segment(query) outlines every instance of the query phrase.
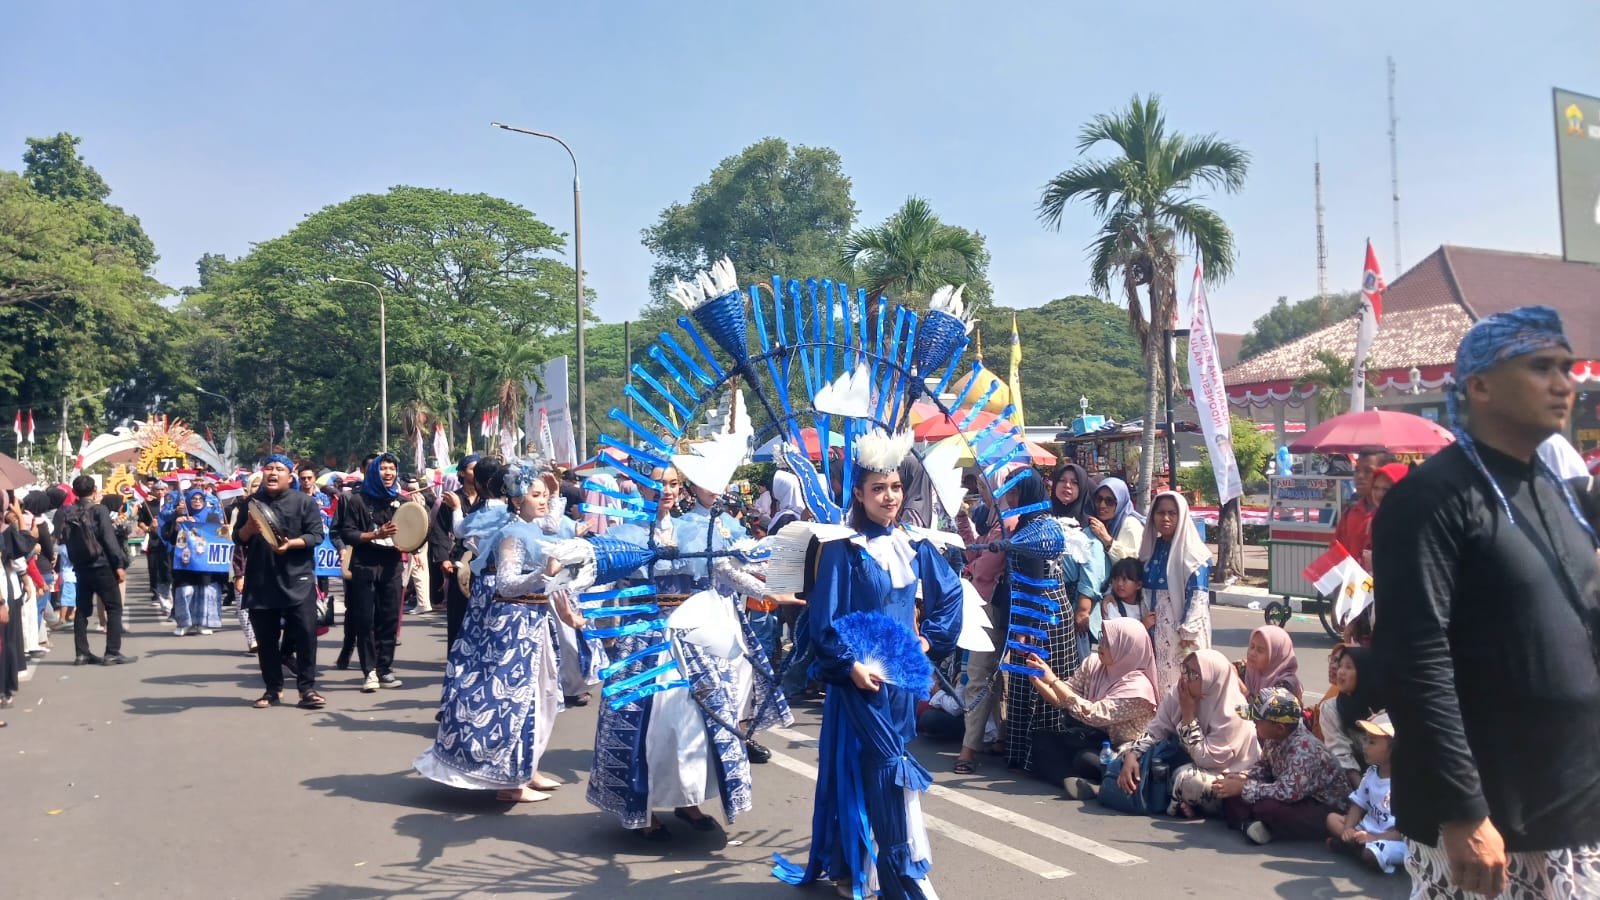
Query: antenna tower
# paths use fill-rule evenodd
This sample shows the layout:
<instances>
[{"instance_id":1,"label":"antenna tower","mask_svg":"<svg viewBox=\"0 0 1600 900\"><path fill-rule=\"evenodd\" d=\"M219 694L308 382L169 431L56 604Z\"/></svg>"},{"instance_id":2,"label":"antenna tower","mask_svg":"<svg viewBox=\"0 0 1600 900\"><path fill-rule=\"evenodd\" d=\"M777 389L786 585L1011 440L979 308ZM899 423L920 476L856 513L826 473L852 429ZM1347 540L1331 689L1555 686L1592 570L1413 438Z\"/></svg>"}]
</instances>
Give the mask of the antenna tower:
<instances>
[{"instance_id":1,"label":"antenna tower","mask_svg":"<svg viewBox=\"0 0 1600 900\"><path fill-rule=\"evenodd\" d=\"M1394 246L1393 271L1398 273L1403 271L1401 252L1400 223L1400 195L1398 185L1397 140L1397 118L1395 104L1395 81L1396 69L1393 57L1387 57L1387 76L1389 123L1389 142L1391 169L1391 184Z\"/></svg>"},{"instance_id":2,"label":"antenna tower","mask_svg":"<svg viewBox=\"0 0 1600 900\"><path fill-rule=\"evenodd\" d=\"M1326 299L1328 291L1327 274L1327 252L1325 236L1324 217L1325 209L1323 199L1320 166L1320 154L1319 143L1314 140L1314 177L1315 199L1317 270L1317 297L1320 314L1326 315Z\"/></svg>"}]
</instances>

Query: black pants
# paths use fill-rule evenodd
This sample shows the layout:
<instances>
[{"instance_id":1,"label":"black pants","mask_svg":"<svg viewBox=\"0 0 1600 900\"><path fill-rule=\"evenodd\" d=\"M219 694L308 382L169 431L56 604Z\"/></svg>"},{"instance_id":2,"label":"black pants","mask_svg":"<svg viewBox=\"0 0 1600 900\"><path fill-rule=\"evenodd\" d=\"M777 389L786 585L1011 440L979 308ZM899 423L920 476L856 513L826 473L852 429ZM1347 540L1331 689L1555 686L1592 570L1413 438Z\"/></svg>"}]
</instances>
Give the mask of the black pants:
<instances>
[{"instance_id":1,"label":"black pants","mask_svg":"<svg viewBox=\"0 0 1600 900\"><path fill-rule=\"evenodd\" d=\"M379 566L351 565L352 578L347 582L346 609L346 625L354 640L355 648L363 673L377 672L381 676L392 671L402 603L402 567L397 558L395 564Z\"/></svg>"},{"instance_id":2,"label":"black pants","mask_svg":"<svg viewBox=\"0 0 1600 900\"><path fill-rule=\"evenodd\" d=\"M454 644L461 631L468 605L468 598L460 588L458 578L453 574L447 574L444 580L445 586L447 638L447 659L449 650ZM466 563L457 562L458 567Z\"/></svg>"},{"instance_id":3,"label":"black pants","mask_svg":"<svg viewBox=\"0 0 1600 900\"><path fill-rule=\"evenodd\" d=\"M23 634L22 611L23 597L19 596L9 602L0 597L0 603L7 603L9 615L8 623L0 629L0 695L8 696L19 690L20 674L27 667L23 650Z\"/></svg>"},{"instance_id":4,"label":"black pants","mask_svg":"<svg viewBox=\"0 0 1600 900\"><path fill-rule=\"evenodd\" d=\"M74 637L76 654L80 656L92 654L88 637L90 621L94 618L94 598L98 596L105 610L107 635L105 649L106 654L120 654L123 633L121 589L113 569L108 565L77 569L77 608L79 613L74 620Z\"/></svg>"},{"instance_id":5,"label":"black pants","mask_svg":"<svg viewBox=\"0 0 1600 900\"><path fill-rule=\"evenodd\" d=\"M274 694L280 693L284 688L283 657L280 636L285 646L293 646L298 690L302 695L314 689L316 665L316 611L314 602L303 602L295 606L286 608L252 608L247 611L256 634L258 660L267 691Z\"/></svg>"},{"instance_id":6,"label":"black pants","mask_svg":"<svg viewBox=\"0 0 1600 900\"><path fill-rule=\"evenodd\" d=\"M1103 742L1109 739L1103 731L1081 724L1070 725L1065 731L1034 731L1032 737L1032 752L1033 772L1044 781L1059 786L1066 777L1082 777L1098 785L1105 774L1099 756Z\"/></svg>"},{"instance_id":7,"label":"black pants","mask_svg":"<svg viewBox=\"0 0 1600 900\"><path fill-rule=\"evenodd\" d=\"M167 603L172 603L173 576L170 556L164 545L158 548L154 547L146 554L148 578L153 599L162 600ZM145 539L159 543L159 539L152 534ZM231 578L228 582L231 587Z\"/></svg>"}]
</instances>

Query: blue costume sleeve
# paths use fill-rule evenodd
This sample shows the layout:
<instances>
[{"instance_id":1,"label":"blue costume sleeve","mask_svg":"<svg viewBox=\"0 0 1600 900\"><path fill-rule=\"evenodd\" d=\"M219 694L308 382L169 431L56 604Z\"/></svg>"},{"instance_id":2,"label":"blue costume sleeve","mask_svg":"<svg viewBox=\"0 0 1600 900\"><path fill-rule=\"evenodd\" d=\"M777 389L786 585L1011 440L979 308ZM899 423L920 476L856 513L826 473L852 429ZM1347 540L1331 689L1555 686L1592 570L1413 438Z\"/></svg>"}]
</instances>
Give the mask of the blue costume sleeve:
<instances>
[{"instance_id":1,"label":"blue costume sleeve","mask_svg":"<svg viewBox=\"0 0 1600 900\"><path fill-rule=\"evenodd\" d=\"M937 660L954 650L962 625L963 594L959 576L929 542L924 541L917 544L918 561L923 601L923 613L920 623L920 632L930 645L929 655Z\"/></svg>"},{"instance_id":2,"label":"blue costume sleeve","mask_svg":"<svg viewBox=\"0 0 1600 900\"><path fill-rule=\"evenodd\" d=\"M820 681L837 684L849 684L851 671L856 660L852 651L841 639L834 627L834 621L850 611L848 592L851 588L850 555L861 551L848 541L838 540L822 544L819 552L816 577L807 594L810 635L815 652L814 672Z\"/></svg>"},{"instance_id":3,"label":"blue costume sleeve","mask_svg":"<svg viewBox=\"0 0 1600 900\"><path fill-rule=\"evenodd\" d=\"M1087 596L1098 601L1102 595L1102 586L1105 581L1105 568L1106 554L1097 552L1091 552L1089 561L1079 566L1079 573L1076 583L1074 599L1078 597Z\"/></svg>"}]
</instances>

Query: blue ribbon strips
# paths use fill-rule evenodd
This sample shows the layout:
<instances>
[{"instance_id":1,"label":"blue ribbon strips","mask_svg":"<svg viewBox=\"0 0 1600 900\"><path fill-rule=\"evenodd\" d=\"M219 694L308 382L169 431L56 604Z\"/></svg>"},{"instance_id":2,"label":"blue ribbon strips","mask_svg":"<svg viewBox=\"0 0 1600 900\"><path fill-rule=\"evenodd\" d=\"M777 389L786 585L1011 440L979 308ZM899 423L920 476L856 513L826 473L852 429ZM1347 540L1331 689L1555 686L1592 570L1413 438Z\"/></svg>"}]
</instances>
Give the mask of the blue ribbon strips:
<instances>
[{"instance_id":1,"label":"blue ribbon strips","mask_svg":"<svg viewBox=\"0 0 1600 900\"><path fill-rule=\"evenodd\" d=\"M628 666L645 658L669 651L672 646L668 643L660 643L648 647L621 659L617 660L601 669L599 673L602 679L608 679Z\"/></svg>"}]
</instances>

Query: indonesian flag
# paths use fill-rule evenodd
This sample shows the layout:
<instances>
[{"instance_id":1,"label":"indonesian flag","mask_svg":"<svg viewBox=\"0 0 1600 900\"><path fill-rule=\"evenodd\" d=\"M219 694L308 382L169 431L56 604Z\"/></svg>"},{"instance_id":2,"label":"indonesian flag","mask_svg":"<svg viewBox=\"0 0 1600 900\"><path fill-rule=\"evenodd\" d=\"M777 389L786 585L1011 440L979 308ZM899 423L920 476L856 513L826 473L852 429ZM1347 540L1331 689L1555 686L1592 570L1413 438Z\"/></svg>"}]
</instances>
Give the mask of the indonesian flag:
<instances>
[{"instance_id":1,"label":"indonesian flag","mask_svg":"<svg viewBox=\"0 0 1600 900\"><path fill-rule=\"evenodd\" d=\"M150 498L149 492L141 482L136 481L132 486L133 493L142 501L148 501Z\"/></svg>"},{"instance_id":2,"label":"indonesian flag","mask_svg":"<svg viewBox=\"0 0 1600 900\"><path fill-rule=\"evenodd\" d=\"M1321 555L1301 572L1323 596L1334 595L1334 617L1337 624L1342 626L1372 603L1373 582L1371 577L1340 542L1333 541L1328 551Z\"/></svg>"},{"instance_id":3,"label":"indonesian flag","mask_svg":"<svg viewBox=\"0 0 1600 900\"><path fill-rule=\"evenodd\" d=\"M1365 266L1362 284L1362 299L1353 367L1352 390L1350 410L1354 412L1364 411L1366 387L1366 361L1380 324L1382 309L1382 293L1386 288L1370 238L1367 243Z\"/></svg>"},{"instance_id":4,"label":"indonesian flag","mask_svg":"<svg viewBox=\"0 0 1600 900\"><path fill-rule=\"evenodd\" d=\"M28 420L27 441L30 445L35 443L35 434L34 417L31 408L28 415Z\"/></svg>"},{"instance_id":5,"label":"indonesian flag","mask_svg":"<svg viewBox=\"0 0 1600 900\"><path fill-rule=\"evenodd\" d=\"M14 429L18 445L24 443L24 434L22 430L22 416L20 408L15 414Z\"/></svg>"},{"instance_id":6,"label":"indonesian flag","mask_svg":"<svg viewBox=\"0 0 1600 900\"><path fill-rule=\"evenodd\" d=\"M216 494L219 500L227 500L243 496L245 489L243 483L236 480L217 483Z\"/></svg>"},{"instance_id":7,"label":"indonesian flag","mask_svg":"<svg viewBox=\"0 0 1600 900\"><path fill-rule=\"evenodd\" d=\"M486 410L481 413L479 433L480 437L489 437L492 433L490 429L490 411Z\"/></svg>"},{"instance_id":8,"label":"indonesian flag","mask_svg":"<svg viewBox=\"0 0 1600 900\"><path fill-rule=\"evenodd\" d=\"M74 469L75 474L81 474L83 467L83 463L85 451L91 440L91 435L90 428L87 424L84 429L83 434L76 457Z\"/></svg>"},{"instance_id":9,"label":"indonesian flag","mask_svg":"<svg viewBox=\"0 0 1600 900\"><path fill-rule=\"evenodd\" d=\"M414 449L413 472L420 473L426 468L425 461L424 436L419 422L415 429L414 438Z\"/></svg>"}]
</instances>

